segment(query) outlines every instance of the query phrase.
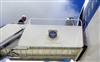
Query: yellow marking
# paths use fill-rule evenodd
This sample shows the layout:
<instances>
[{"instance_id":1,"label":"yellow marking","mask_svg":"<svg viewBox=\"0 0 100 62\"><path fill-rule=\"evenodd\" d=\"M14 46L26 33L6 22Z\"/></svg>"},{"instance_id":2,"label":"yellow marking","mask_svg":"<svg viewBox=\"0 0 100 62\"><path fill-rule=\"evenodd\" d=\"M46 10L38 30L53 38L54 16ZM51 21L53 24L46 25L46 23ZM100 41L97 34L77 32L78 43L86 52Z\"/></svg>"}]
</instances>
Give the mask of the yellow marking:
<instances>
[{"instance_id":1,"label":"yellow marking","mask_svg":"<svg viewBox=\"0 0 100 62\"><path fill-rule=\"evenodd\" d=\"M50 34L51 36L55 36L55 34L53 33Z\"/></svg>"}]
</instances>

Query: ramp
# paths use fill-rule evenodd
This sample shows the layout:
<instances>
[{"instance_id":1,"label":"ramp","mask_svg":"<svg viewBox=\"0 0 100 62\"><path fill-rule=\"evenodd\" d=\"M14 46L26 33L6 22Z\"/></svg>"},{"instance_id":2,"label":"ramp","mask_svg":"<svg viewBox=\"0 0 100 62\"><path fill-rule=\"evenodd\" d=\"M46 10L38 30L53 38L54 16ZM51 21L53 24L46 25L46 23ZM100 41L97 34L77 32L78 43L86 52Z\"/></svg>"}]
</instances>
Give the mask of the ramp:
<instances>
[{"instance_id":1,"label":"ramp","mask_svg":"<svg viewBox=\"0 0 100 62\"><path fill-rule=\"evenodd\" d=\"M25 56L24 55L29 57L31 59L36 59L40 60L38 59L43 60L43 59L56 60L62 60L67 58L69 59L73 58L71 59L77 60L78 56L79 56L83 49L82 50L83 44L82 30L81 26L54 26L46 25L48 26L40 25L27 25L20 40L19 41L18 45L21 46L27 46L27 50L26 51L24 50L20 50L22 52L17 52L18 50L14 51L20 54L20 55L24 57ZM51 30L55 30L59 31L57 33L58 38L54 40L49 38L49 36L48 38L49 33L48 31ZM24 59L26 58L22 58Z\"/></svg>"},{"instance_id":2,"label":"ramp","mask_svg":"<svg viewBox=\"0 0 100 62\"><path fill-rule=\"evenodd\" d=\"M7 42L9 42L8 40L10 36L13 39L17 37L16 35L16 37L12 36L16 33L19 37L19 34L16 32L20 32L20 38L17 38L19 39L13 41L13 43L9 45L5 48L4 48L1 50L0 51L3 56L5 55L9 55L11 60L57 60L72 59L76 61L77 60L79 60L79 58L83 53L84 49L85 51L84 46L83 37L82 26L73 26L57 25L40 25L32 24L34 25L30 24L28 26L28 24L24 27L25 29L21 31L19 30L23 29L18 25L14 24L16 25L10 25L9 27L11 26L13 28L14 32L13 33L9 33L8 37L5 33L8 33L8 31L5 31L8 30L6 26L5 28L7 29L3 31L3 32L5 35L2 35L5 37L0 40L2 40L1 43L6 42L5 40L7 40ZM15 28L12 26L16 26L17 28L17 30L14 30ZM3 26L2 30L4 28ZM11 30L10 30L11 32L13 31Z\"/></svg>"}]
</instances>

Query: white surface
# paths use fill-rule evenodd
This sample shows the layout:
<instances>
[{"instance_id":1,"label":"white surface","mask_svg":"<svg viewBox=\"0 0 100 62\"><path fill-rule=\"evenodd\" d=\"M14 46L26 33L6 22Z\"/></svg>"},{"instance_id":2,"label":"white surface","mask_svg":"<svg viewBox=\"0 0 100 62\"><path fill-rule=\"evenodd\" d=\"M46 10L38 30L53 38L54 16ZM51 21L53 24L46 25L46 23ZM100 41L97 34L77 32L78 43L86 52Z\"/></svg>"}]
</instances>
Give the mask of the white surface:
<instances>
[{"instance_id":1,"label":"white surface","mask_svg":"<svg viewBox=\"0 0 100 62\"><path fill-rule=\"evenodd\" d=\"M1 28L0 29L0 42L4 41L5 40L20 30L24 27L24 26L16 24L7 24L7 25Z\"/></svg>"},{"instance_id":2,"label":"white surface","mask_svg":"<svg viewBox=\"0 0 100 62\"><path fill-rule=\"evenodd\" d=\"M19 39L15 40L14 41L14 42L6 47L8 49L27 49L27 45L26 47L22 46L18 46Z\"/></svg>"},{"instance_id":3,"label":"white surface","mask_svg":"<svg viewBox=\"0 0 100 62\"><path fill-rule=\"evenodd\" d=\"M29 24L38 25L59 25L64 26L66 22L66 19L61 19L49 18L30 18L28 22Z\"/></svg>"},{"instance_id":4,"label":"white surface","mask_svg":"<svg viewBox=\"0 0 100 62\"><path fill-rule=\"evenodd\" d=\"M100 60L100 15L99 17L100 9L100 5L98 9L96 12L88 25L85 31L86 35L86 43L88 47L88 48L82 58L82 61L87 62L88 61L99 62Z\"/></svg>"},{"instance_id":5,"label":"white surface","mask_svg":"<svg viewBox=\"0 0 100 62\"><path fill-rule=\"evenodd\" d=\"M30 18L27 23L27 24L40 25L55 25L60 26L58 25L62 26L65 26L67 19L63 19L55 18ZM75 25L76 24L77 24L78 19L73 19Z\"/></svg>"},{"instance_id":6,"label":"white surface","mask_svg":"<svg viewBox=\"0 0 100 62\"><path fill-rule=\"evenodd\" d=\"M21 46L27 46L42 47L83 47L83 41L82 34L82 30L81 26L60 26L46 25L27 25L20 40L19 41L18 45ZM59 39L53 42L47 39L46 35L48 35L48 30L50 30L51 29L58 30Z\"/></svg>"}]
</instances>

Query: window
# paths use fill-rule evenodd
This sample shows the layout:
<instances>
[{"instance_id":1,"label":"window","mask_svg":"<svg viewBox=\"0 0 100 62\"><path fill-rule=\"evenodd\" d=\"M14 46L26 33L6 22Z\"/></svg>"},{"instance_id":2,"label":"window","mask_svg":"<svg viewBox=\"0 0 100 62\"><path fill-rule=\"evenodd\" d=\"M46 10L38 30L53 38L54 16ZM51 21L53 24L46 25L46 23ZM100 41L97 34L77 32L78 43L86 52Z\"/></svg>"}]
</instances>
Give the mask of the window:
<instances>
[{"instance_id":1,"label":"window","mask_svg":"<svg viewBox=\"0 0 100 62\"><path fill-rule=\"evenodd\" d=\"M99 0L96 0L96 4L98 1Z\"/></svg>"},{"instance_id":2,"label":"window","mask_svg":"<svg viewBox=\"0 0 100 62\"><path fill-rule=\"evenodd\" d=\"M92 11L94 6L94 1L92 1L92 6L91 4L92 7Z\"/></svg>"},{"instance_id":3,"label":"window","mask_svg":"<svg viewBox=\"0 0 100 62\"><path fill-rule=\"evenodd\" d=\"M88 8L88 18L90 15L90 8Z\"/></svg>"},{"instance_id":4,"label":"window","mask_svg":"<svg viewBox=\"0 0 100 62\"><path fill-rule=\"evenodd\" d=\"M84 17L84 18L86 22L86 13Z\"/></svg>"}]
</instances>

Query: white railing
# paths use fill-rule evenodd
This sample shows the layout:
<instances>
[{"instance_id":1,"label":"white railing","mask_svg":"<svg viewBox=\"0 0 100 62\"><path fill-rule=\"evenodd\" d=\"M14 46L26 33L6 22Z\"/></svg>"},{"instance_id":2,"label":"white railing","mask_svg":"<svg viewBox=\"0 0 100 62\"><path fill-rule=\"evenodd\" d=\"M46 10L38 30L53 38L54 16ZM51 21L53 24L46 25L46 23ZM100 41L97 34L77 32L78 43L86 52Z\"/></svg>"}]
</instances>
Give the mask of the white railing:
<instances>
[{"instance_id":1,"label":"white railing","mask_svg":"<svg viewBox=\"0 0 100 62\"><path fill-rule=\"evenodd\" d=\"M39 25L65 25L66 23L66 19L62 19L50 18L30 18L27 23L27 24L32 25L30 24ZM78 26L79 20L81 23L81 27L82 25L82 21L78 19L74 19L74 25L77 26Z\"/></svg>"}]
</instances>

